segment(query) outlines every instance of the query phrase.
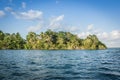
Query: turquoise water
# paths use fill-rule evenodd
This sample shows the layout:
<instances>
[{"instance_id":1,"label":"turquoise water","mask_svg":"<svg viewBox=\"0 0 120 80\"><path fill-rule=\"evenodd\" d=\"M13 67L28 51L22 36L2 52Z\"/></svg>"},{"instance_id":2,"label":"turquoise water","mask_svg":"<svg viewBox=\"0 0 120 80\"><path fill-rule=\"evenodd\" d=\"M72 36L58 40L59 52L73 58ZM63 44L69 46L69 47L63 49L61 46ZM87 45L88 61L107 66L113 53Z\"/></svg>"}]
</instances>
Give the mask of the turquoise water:
<instances>
[{"instance_id":1,"label":"turquoise water","mask_svg":"<svg viewBox=\"0 0 120 80\"><path fill-rule=\"evenodd\" d=\"M0 80L120 80L120 48L113 49L101 50L0 50Z\"/></svg>"}]
</instances>

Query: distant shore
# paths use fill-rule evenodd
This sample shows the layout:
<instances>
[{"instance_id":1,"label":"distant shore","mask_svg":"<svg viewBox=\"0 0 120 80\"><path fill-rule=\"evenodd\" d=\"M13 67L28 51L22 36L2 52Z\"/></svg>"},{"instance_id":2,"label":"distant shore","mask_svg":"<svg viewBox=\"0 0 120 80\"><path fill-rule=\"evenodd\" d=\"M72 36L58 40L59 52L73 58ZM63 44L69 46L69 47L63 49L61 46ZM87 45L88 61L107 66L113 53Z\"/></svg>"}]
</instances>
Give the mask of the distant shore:
<instances>
[{"instance_id":1,"label":"distant shore","mask_svg":"<svg viewBox=\"0 0 120 80\"><path fill-rule=\"evenodd\" d=\"M47 32L42 32L39 34L37 34L33 32L29 32L27 36L26 35L26 39L23 39L19 33L15 33L9 34L11 33L5 33L1 31L0 32L0 49L13 49L17 50L21 49L30 50L96 50L107 49L106 45L104 44L100 41L99 40L96 35L90 35L86 37L88 38L82 39L78 37L79 36L73 34L69 32L64 32L62 31L56 32L49 30L45 31Z\"/></svg>"}]
</instances>

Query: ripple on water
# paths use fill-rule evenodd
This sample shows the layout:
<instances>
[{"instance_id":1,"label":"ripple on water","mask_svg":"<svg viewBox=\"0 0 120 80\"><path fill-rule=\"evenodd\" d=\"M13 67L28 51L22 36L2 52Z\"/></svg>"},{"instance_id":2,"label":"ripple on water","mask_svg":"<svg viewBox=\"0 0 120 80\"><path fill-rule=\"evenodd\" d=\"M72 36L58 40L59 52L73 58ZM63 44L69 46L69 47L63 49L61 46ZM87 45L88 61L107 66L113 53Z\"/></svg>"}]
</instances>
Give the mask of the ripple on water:
<instances>
[{"instance_id":1,"label":"ripple on water","mask_svg":"<svg viewBox=\"0 0 120 80\"><path fill-rule=\"evenodd\" d=\"M58 76L54 76L56 77L51 77L47 79L50 80L65 80L67 78L60 76L62 77Z\"/></svg>"},{"instance_id":2,"label":"ripple on water","mask_svg":"<svg viewBox=\"0 0 120 80\"><path fill-rule=\"evenodd\" d=\"M106 67L100 67L99 70L109 71L113 71L112 70Z\"/></svg>"},{"instance_id":3,"label":"ripple on water","mask_svg":"<svg viewBox=\"0 0 120 80\"><path fill-rule=\"evenodd\" d=\"M8 51L10 50L5 50L5 55L1 50L0 57L0 80L120 80L120 54L118 49L110 49L106 50L96 50L92 51L82 50L83 51L77 50L72 50L68 51L64 50L58 50L60 51L55 50L51 51L47 50L44 51L40 50L25 50L21 51L17 50L18 51L14 50Z\"/></svg>"},{"instance_id":4,"label":"ripple on water","mask_svg":"<svg viewBox=\"0 0 120 80\"><path fill-rule=\"evenodd\" d=\"M36 64L36 62L32 62L34 61L30 62L30 65L32 65Z\"/></svg>"},{"instance_id":5,"label":"ripple on water","mask_svg":"<svg viewBox=\"0 0 120 80\"><path fill-rule=\"evenodd\" d=\"M106 64L104 65L109 64L107 65L112 64L113 64L113 62L101 62L101 64Z\"/></svg>"},{"instance_id":6,"label":"ripple on water","mask_svg":"<svg viewBox=\"0 0 120 80\"><path fill-rule=\"evenodd\" d=\"M40 69L32 68L29 70L34 72L35 71L40 71Z\"/></svg>"},{"instance_id":7,"label":"ripple on water","mask_svg":"<svg viewBox=\"0 0 120 80\"><path fill-rule=\"evenodd\" d=\"M0 74L0 80L3 80L5 77L5 75Z\"/></svg>"},{"instance_id":8,"label":"ripple on water","mask_svg":"<svg viewBox=\"0 0 120 80\"><path fill-rule=\"evenodd\" d=\"M14 72L10 75L15 76L21 76L26 75L26 73Z\"/></svg>"},{"instance_id":9,"label":"ripple on water","mask_svg":"<svg viewBox=\"0 0 120 80\"><path fill-rule=\"evenodd\" d=\"M76 71L66 70L68 71L64 71L63 74L70 74L74 76L75 75L80 75L82 73L77 71L75 72Z\"/></svg>"},{"instance_id":10,"label":"ripple on water","mask_svg":"<svg viewBox=\"0 0 120 80\"><path fill-rule=\"evenodd\" d=\"M14 67L10 67L16 69L17 67L17 69L21 67L18 66L12 66Z\"/></svg>"},{"instance_id":11,"label":"ripple on water","mask_svg":"<svg viewBox=\"0 0 120 80\"><path fill-rule=\"evenodd\" d=\"M32 80L41 80L41 77L36 77ZM42 80L43 80L43 79L42 78Z\"/></svg>"},{"instance_id":12,"label":"ripple on water","mask_svg":"<svg viewBox=\"0 0 120 80\"><path fill-rule=\"evenodd\" d=\"M110 71L101 71L103 72L99 72L99 76L105 77L105 79L116 80L120 80L120 72Z\"/></svg>"},{"instance_id":13,"label":"ripple on water","mask_svg":"<svg viewBox=\"0 0 120 80\"><path fill-rule=\"evenodd\" d=\"M69 69L73 67L75 65L69 64L63 64L59 65L54 65L50 66L50 65L46 68L53 69Z\"/></svg>"}]
</instances>

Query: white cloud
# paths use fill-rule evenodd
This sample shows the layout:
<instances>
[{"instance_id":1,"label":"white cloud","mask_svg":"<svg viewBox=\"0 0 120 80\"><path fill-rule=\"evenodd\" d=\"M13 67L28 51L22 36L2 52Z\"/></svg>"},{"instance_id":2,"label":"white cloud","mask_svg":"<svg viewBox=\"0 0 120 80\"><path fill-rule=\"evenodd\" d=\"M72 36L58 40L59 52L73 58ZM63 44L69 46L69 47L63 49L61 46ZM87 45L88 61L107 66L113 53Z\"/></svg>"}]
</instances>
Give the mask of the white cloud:
<instances>
[{"instance_id":1,"label":"white cloud","mask_svg":"<svg viewBox=\"0 0 120 80\"><path fill-rule=\"evenodd\" d=\"M62 21L64 19L64 15L60 15L60 16L52 18L50 22L50 25L52 25L56 22Z\"/></svg>"},{"instance_id":2,"label":"white cloud","mask_svg":"<svg viewBox=\"0 0 120 80\"><path fill-rule=\"evenodd\" d=\"M109 47L120 47L120 30L114 30L110 32L103 32L99 33L99 36L97 33L98 38L102 41Z\"/></svg>"},{"instance_id":3,"label":"white cloud","mask_svg":"<svg viewBox=\"0 0 120 80\"><path fill-rule=\"evenodd\" d=\"M41 23L37 24L38 25L28 27L27 31L30 32L32 31L33 32L39 31L42 27L43 25L44 24Z\"/></svg>"},{"instance_id":4,"label":"white cloud","mask_svg":"<svg viewBox=\"0 0 120 80\"><path fill-rule=\"evenodd\" d=\"M12 13L15 17L19 19L32 20L38 20L36 19L40 20L42 17L43 12L42 12L38 10L30 10L26 12L18 12L20 13L12 12Z\"/></svg>"},{"instance_id":5,"label":"white cloud","mask_svg":"<svg viewBox=\"0 0 120 80\"><path fill-rule=\"evenodd\" d=\"M109 35L110 34L106 32L102 32L101 34L100 32L98 36L103 39L108 39Z\"/></svg>"},{"instance_id":6,"label":"white cloud","mask_svg":"<svg viewBox=\"0 0 120 80\"><path fill-rule=\"evenodd\" d=\"M76 35L80 38L82 38L86 37L86 36L85 32L82 32Z\"/></svg>"},{"instance_id":7,"label":"white cloud","mask_svg":"<svg viewBox=\"0 0 120 80\"><path fill-rule=\"evenodd\" d=\"M10 12L12 12L13 11L11 7L5 7L4 10Z\"/></svg>"},{"instance_id":8,"label":"white cloud","mask_svg":"<svg viewBox=\"0 0 120 80\"><path fill-rule=\"evenodd\" d=\"M116 30L115 30L110 33L113 40L114 39L119 39L120 37L120 31Z\"/></svg>"},{"instance_id":9,"label":"white cloud","mask_svg":"<svg viewBox=\"0 0 120 80\"><path fill-rule=\"evenodd\" d=\"M87 30L92 30L94 25L95 24L89 24L87 28Z\"/></svg>"},{"instance_id":10,"label":"white cloud","mask_svg":"<svg viewBox=\"0 0 120 80\"><path fill-rule=\"evenodd\" d=\"M22 8L25 9L26 7L26 3L24 2L22 2Z\"/></svg>"},{"instance_id":11,"label":"white cloud","mask_svg":"<svg viewBox=\"0 0 120 80\"><path fill-rule=\"evenodd\" d=\"M6 16L5 15L4 11L0 10L0 17Z\"/></svg>"},{"instance_id":12,"label":"white cloud","mask_svg":"<svg viewBox=\"0 0 120 80\"><path fill-rule=\"evenodd\" d=\"M93 34L90 32L82 32L76 35L80 38L86 38L87 36Z\"/></svg>"},{"instance_id":13,"label":"white cloud","mask_svg":"<svg viewBox=\"0 0 120 80\"><path fill-rule=\"evenodd\" d=\"M57 17L56 20L56 21L60 21L63 20L64 16L65 15L61 15Z\"/></svg>"},{"instance_id":14,"label":"white cloud","mask_svg":"<svg viewBox=\"0 0 120 80\"><path fill-rule=\"evenodd\" d=\"M101 39L109 41L116 40L120 39L120 31L118 30L113 30L113 31L106 33L108 32L102 32L98 34L97 34Z\"/></svg>"},{"instance_id":15,"label":"white cloud","mask_svg":"<svg viewBox=\"0 0 120 80\"><path fill-rule=\"evenodd\" d=\"M69 28L68 28L70 32L74 32L78 30L78 28L74 26L73 26Z\"/></svg>"},{"instance_id":16,"label":"white cloud","mask_svg":"<svg viewBox=\"0 0 120 80\"><path fill-rule=\"evenodd\" d=\"M60 16L52 18L50 21L50 24L49 25L51 29L56 29L60 27L61 27L62 23L61 25L61 21L64 19L64 15L60 15Z\"/></svg>"}]
</instances>

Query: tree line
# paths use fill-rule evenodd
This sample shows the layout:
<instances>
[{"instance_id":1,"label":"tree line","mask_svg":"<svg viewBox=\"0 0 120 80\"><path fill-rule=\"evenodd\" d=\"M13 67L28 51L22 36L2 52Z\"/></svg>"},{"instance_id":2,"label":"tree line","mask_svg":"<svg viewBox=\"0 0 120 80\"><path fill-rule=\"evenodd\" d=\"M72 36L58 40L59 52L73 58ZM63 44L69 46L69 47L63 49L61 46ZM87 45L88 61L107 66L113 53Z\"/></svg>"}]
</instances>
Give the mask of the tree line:
<instances>
[{"instance_id":1,"label":"tree line","mask_svg":"<svg viewBox=\"0 0 120 80\"><path fill-rule=\"evenodd\" d=\"M105 44L104 44L100 41L98 39L96 35L90 35L88 36L84 39L78 38L77 35L75 35L69 32L62 32L64 31L55 32L51 30L47 30L46 32L42 32L39 34L34 33L36 32L29 32L26 37L26 39L23 39L19 33L18 32L16 33L11 33L13 34L8 33L4 33L4 32L0 30L0 49L35 49L42 50L59 49L96 49L94 50L99 49L105 49L107 48Z\"/></svg>"}]
</instances>

